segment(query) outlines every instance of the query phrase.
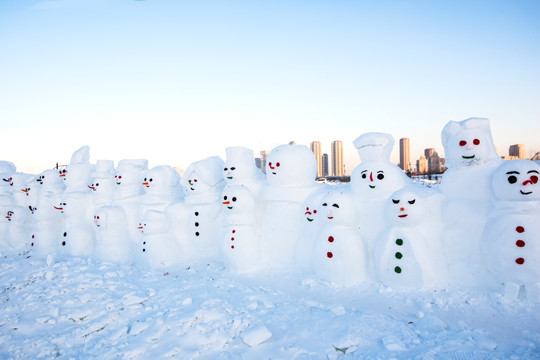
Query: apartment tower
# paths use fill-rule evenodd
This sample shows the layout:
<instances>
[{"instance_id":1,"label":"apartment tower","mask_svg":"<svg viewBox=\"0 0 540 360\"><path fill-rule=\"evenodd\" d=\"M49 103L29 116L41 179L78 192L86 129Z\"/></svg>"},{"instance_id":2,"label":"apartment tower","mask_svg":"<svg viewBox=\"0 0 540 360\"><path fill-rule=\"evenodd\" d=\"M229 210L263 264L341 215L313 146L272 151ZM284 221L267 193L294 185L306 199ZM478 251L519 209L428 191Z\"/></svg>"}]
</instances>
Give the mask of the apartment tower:
<instances>
[{"instance_id":1,"label":"apartment tower","mask_svg":"<svg viewBox=\"0 0 540 360\"><path fill-rule=\"evenodd\" d=\"M514 144L516 145L511 145L509 148L509 155L511 156L515 156L519 159L525 159L525 145L523 144Z\"/></svg>"},{"instance_id":2,"label":"apartment tower","mask_svg":"<svg viewBox=\"0 0 540 360\"><path fill-rule=\"evenodd\" d=\"M317 178L322 177L323 175L322 154L321 147L321 143L318 141L312 141L310 145L311 150L313 153L315 157L317 165Z\"/></svg>"},{"instance_id":3,"label":"apartment tower","mask_svg":"<svg viewBox=\"0 0 540 360\"><path fill-rule=\"evenodd\" d=\"M331 143L332 165L332 170L333 176L344 176L344 164L343 145L342 141L336 140Z\"/></svg>"},{"instance_id":4,"label":"apartment tower","mask_svg":"<svg viewBox=\"0 0 540 360\"><path fill-rule=\"evenodd\" d=\"M409 138L401 138L400 141L400 168L404 171L409 171L410 169L410 143Z\"/></svg>"}]
</instances>

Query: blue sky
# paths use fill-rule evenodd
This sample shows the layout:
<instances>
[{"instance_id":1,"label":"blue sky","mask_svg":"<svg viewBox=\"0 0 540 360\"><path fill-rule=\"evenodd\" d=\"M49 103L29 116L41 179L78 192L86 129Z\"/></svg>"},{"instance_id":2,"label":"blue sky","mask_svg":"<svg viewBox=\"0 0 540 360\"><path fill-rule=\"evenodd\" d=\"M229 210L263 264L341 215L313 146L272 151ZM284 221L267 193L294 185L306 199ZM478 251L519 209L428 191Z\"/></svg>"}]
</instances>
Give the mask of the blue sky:
<instances>
[{"instance_id":1,"label":"blue sky","mask_svg":"<svg viewBox=\"0 0 540 360\"><path fill-rule=\"evenodd\" d=\"M329 151L332 140L344 140L348 173L359 161L351 141L367 131L392 133L396 141L392 161L397 162L399 137L410 137L413 162L429 146L443 153L439 135L446 122L474 117L490 117L494 140L500 155L506 155L510 144L525 143L528 156L540 148L540 1L280 1L54 0L46 1L14 0L0 2L0 120L2 132L0 160L14 161L19 171L36 173L57 163L69 163L72 152L84 145L90 145L92 163L99 159L147 158L152 166L164 164L185 168L192 162L213 155L225 156L225 147L243 145L258 152L293 140L308 145L313 139L323 142L323 151Z\"/></svg>"}]
</instances>

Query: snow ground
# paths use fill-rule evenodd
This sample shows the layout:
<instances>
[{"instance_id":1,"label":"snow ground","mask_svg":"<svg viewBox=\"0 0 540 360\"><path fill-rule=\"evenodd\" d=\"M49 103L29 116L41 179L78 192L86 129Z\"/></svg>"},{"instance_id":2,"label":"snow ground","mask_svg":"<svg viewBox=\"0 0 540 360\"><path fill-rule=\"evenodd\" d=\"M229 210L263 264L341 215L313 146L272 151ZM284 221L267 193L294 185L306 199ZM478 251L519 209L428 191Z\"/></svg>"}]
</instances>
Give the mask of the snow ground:
<instances>
[{"instance_id":1,"label":"snow ground","mask_svg":"<svg viewBox=\"0 0 540 360\"><path fill-rule=\"evenodd\" d=\"M350 289L336 289L312 277L262 274L241 277L225 272L218 266L184 269L168 273L142 272L134 267L121 266L85 258L40 259L15 255L0 257L0 359L156 359L169 358L194 359L418 359L540 359L540 313L538 305L508 302L495 294L455 291L432 291L397 293L374 286Z\"/></svg>"}]
</instances>

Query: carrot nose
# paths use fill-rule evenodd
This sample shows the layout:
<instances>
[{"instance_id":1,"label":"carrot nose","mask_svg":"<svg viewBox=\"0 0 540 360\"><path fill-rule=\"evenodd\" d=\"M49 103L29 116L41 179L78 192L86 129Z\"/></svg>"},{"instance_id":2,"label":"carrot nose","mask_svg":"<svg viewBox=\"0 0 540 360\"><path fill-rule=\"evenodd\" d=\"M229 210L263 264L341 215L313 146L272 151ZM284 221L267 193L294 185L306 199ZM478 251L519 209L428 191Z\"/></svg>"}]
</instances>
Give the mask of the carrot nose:
<instances>
[{"instance_id":1,"label":"carrot nose","mask_svg":"<svg viewBox=\"0 0 540 360\"><path fill-rule=\"evenodd\" d=\"M230 201L225 201L221 203L227 205L230 204Z\"/></svg>"}]
</instances>

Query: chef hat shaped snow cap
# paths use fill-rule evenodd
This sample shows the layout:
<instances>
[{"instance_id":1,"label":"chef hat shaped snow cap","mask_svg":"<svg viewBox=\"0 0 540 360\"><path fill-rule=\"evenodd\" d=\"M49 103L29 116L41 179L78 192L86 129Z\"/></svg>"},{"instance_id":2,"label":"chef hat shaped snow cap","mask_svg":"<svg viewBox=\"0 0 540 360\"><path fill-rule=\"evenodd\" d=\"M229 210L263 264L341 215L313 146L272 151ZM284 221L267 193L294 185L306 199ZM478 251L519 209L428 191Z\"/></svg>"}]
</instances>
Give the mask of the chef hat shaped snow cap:
<instances>
[{"instance_id":1,"label":"chef hat shaped snow cap","mask_svg":"<svg viewBox=\"0 0 540 360\"><path fill-rule=\"evenodd\" d=\"M254 164L254 159L253 150L244 147L238 146L234 146L236 147L229 147L225 149L226 151L226 157L227 161L233 161L241 163L246 163L253 162Z\"/></svg>"},{"instance_id":2,"label":"chef hat shaped snow cap","mask_svg":"<svg viewBox=\"0 0 540 360\"><path fill-rule=\"evenodd\" d=\"M224 161L218 156L212 156L195 162L189 165L185 171L183 176L181 180L181 185L185 187L188 185L188 180L193 176L191 175L196 174L197 178L210 186L214 186L223 181L223 175Z\"/></svg>"},{"instance_id":3,"label":"chef hat shaped snow cap","mask_svg":"<svg viewBox=\"0 0 540 360\"><path fill-rule=\"evenodd\" d=\"M358 137L353 143L358 152L362 163L371 162L389 162L394 143L394 138L390 134L374 132L369 132Z\"/></svg>"},{"instance_id":4,"label":"chef hat shaped snow cap","mask_svg":"<svg viewBox=\"0 0 540 360\"><path fill-rule=\"evenodd\" d=\"M0 173L15 173L16 171L16 167L12 162L8 161L0 161Z\"/></svg>"},{"instance_id":5,"label":"chef hat shaped snow cap","mask_svg":"<svg viewBox=\"0 0 540 360\"><path fill-rule=\"evenodd\" d=\"M114 176L114 162L111 160L97 160L95 170L91 175L94 178L110 178Z\"/></svg>"},{"instance_id":6,"label":"chef hat shaped snow cap","mask_svg":"<svg viewBox=\"0 0 540 360\"><path fill-rule=\"evenodd\" d=\"M72 155L71 159L70 164L89 164L89 160L90 156L89 151L90 153L90 146L86 145L75 151Z\"/></svg>"},{"instance_id":7,"label":"chef hat shaped snow cap","mask_svg":"<svg viewBox=\"0 0 540 360\"><path fill-rule=\"evenodd\" d=\"M118 164L117 171L144 171L148 170L148 160L144 159L122 159L124 160L120 160Z\"/></svg>"}]
</instances>

